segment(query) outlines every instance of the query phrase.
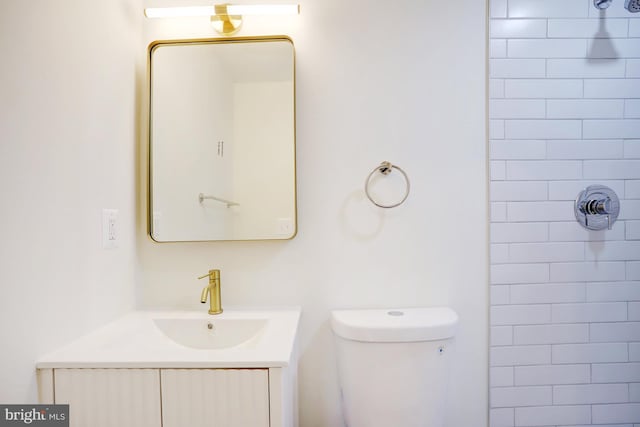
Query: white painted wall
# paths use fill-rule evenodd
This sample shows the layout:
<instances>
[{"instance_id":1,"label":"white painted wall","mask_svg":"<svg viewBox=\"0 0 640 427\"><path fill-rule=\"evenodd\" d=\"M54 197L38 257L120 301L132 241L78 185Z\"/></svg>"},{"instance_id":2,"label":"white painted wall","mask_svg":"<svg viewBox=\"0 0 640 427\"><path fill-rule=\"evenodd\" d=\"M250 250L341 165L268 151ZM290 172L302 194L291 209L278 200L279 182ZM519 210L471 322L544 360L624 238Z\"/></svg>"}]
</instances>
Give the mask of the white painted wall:
<instances>
[{"instance_id":1,"label":"white painted wall","mask_svg":"<svg viewBox=\"0 0 640 427\"><path fill-rule=\"evenodd\" d=\"M136 162L135 158L138 129L136 95L136 64L143 61L140 52L141 4L135 0L30 2L19 0L3 0L0 15L0 185L2 213L0 224L0 285L0 403L36 403L35 362L38 357L70 340L99 326L133 307L137 268L135 257ZM106 250L101 247L101 208L119 209L119 249Z\"/></svg>"},{"instance_id":2,"label":"white painted wall","mask_svg":"<svg viewBox=\"0 0 640 427\"><path fill-rule=\"evenodd\" d=\"M491 426L640 425L640 188L640 17L623 9L624 1L616 0L603 14L593 7L592 0L491 0L490 143L491 183ZM613 188L622 200L619 220L610 231L586 231L575 220L573 202L583 187L599 183Z\"/></svg>"},{"instance_id":3,"label":"white painted wall","mask_svg":"<svg viewBox=\"0 0 640 427\"><path fill-rule=\"evenodd\" d=\"M300 332L300 418L302 427L342 427L332 334L328 322L330 309L341 307L418 306L449 305L460 314L461 320L449 394L448 427L483 427L487 425L487 220L485 118L485 2L466 0L436 4L406 0L389 3L372 6L372 1L300 0L302 15L269 20L247 17L240 35L283 34L291 36L296 46L297 88L297 152L299 234L293 241L156 244L144 236L144 211L139 212L138 248L144 273L141 278L142 306L203 309L197 298L203 284L195 279L210 268L221 268L223 306L301 305L303 310ZM371 170L383 160L393 161L407 171L412 183L411 195L403 206L386 212L375 207L364 197L363 182ZM145 21L145 44L157 39L215 36L206 20ZM140 175L144 178L147 167L141 162Z\"/></svg>"}]
</instances>

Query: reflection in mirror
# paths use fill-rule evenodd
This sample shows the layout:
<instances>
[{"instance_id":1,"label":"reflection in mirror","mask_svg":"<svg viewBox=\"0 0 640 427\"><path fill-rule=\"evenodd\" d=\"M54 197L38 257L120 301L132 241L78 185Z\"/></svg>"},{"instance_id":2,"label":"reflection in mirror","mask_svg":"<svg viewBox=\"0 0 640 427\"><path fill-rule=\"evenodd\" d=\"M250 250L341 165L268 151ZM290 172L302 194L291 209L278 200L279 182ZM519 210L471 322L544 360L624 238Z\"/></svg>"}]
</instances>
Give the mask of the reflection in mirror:
<instances>
[{"instance_id":1,"label":"reflection in mirror","mask_svg":"<svg viewBox=\"0 0 640 427\"><path fill-rule=\"evenodd\" d=\"M158 242L184 241L290 239L296 232L294 47L289 39L270 37L257 39L222 39L181 42L155 42L150 47L150 129L149 228L151 237Z\"/></svg>"}]
</instances>

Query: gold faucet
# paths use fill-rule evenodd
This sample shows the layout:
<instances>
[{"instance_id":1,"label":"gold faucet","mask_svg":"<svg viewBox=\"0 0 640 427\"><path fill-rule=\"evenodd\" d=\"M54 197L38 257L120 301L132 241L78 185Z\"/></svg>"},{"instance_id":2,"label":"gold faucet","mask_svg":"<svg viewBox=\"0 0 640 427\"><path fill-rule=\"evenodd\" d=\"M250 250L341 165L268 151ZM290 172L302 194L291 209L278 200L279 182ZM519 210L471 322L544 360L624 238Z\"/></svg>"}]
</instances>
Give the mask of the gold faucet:
<instances>
[{"instance_id":1,"label":"gold faucet","mask_svg":"<svg viewBox=\"0 0 640 427\"><path fill-rule=\"evenodd\" d=\"M220 290L221 286L220 274L220 270L216 269L211 269L209 273L197 278L202 279L209 276L209 285L203 289L201 296L201 303L205 304L207 300L207 296L209 296L210 307L208 313L214 315L222 313L223 311L221 304L221 294Z\"/></svg>"}]
</instances>

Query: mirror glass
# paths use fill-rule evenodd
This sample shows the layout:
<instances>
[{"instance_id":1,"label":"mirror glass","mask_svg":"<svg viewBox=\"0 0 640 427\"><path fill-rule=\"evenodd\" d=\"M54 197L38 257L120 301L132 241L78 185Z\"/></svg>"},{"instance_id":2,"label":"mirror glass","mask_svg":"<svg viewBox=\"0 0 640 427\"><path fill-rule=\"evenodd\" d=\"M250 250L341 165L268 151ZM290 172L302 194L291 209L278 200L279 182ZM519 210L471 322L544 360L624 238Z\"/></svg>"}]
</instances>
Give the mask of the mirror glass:
<instances>
[{"instance_id":1,"label":"mirror glass","mask_svg":"<svg viewBox=\"0 0 640 427\"><path fill-rule=\"evenodd\" d=\"M284 38L265 38L261 39L225 39L152 43L150 47L150 126L149 228L152 239L159 242L189 241L288 239L294 237L297 229L296 216L294 50L291 40Z\"/></svg>"}]
</instances>

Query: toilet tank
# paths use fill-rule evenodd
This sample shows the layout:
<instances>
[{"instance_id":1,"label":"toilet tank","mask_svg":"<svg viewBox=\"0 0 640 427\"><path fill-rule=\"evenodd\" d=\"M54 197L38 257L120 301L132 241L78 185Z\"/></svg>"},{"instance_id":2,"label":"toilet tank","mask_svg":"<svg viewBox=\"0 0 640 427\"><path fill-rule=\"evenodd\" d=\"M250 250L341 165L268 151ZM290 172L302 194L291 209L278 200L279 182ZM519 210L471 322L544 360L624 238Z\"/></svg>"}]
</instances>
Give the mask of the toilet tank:
<instances>
[{"instance_id":1,"label":"toilet tank","mask_svg":"<svg viewBox=\"0 0 640 427\"><path fill-rule=\"evenodd\" d=\"M429 307L425 308L348 310L334 310L331 314L331 324L335 335L338 370L344 417L348 427L442 427L444 423L445 403L450 360L458 317L454 311L446 307Z\"/></svg>"}]
</instances>

